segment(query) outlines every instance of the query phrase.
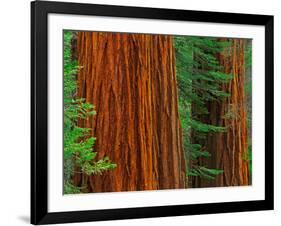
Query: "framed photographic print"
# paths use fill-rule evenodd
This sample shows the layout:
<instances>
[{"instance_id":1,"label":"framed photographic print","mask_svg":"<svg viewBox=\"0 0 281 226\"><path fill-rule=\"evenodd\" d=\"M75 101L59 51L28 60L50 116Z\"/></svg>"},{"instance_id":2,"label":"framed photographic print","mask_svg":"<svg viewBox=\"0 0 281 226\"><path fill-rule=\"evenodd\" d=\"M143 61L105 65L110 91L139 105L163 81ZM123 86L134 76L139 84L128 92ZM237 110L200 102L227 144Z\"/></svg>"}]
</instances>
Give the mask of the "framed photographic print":
<instances>
[{"instance_id":1,"label":"framed photographic print","mask_svg":"<svg viewBox=\"0 0 281 226\"><path fill-rule=\"evenodd\" d=\"M246 211L273 210L273 16L133 7L53 2L36 1L31 3L31 131L31 224L43 224L186 215Z\"/></svg>"}]
</instances>

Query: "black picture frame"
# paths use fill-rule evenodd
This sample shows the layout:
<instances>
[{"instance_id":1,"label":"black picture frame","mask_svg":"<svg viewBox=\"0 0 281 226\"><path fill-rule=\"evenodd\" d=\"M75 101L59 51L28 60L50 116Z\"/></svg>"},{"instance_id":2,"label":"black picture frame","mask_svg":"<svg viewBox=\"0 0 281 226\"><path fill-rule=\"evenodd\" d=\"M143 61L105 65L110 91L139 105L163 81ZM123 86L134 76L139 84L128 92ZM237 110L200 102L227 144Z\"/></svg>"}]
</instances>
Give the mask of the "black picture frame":
<instances>
[{"instance_id":1,"label":"black picture frame","mask_svg":"<svg viewBox=\"0 0 281 226\"><path fill-rule=\"evenodd\" d=\"M52 2L36 1L31 3L31 224L44 224L78 222L123 219L158 217L186 215L234 212L246 211L271 210L274 208L273 153L273 89L274 85L273 76L273 16L215 12L181 10L133 7L72 3ZM209 22L217 23L234 24L263 25L265 28L265 148L265 200L235 202L213 203L182 205L164 206L135 208L115 209L82 211L62 212L48 212L48 175L47 171L48 143L48 76L47 72L48 68L47 51L48 36L47 32L48 24L48 13L80 15L90 15L132 18L139 18L169 20Z\"/></svg>"}]
</instances>

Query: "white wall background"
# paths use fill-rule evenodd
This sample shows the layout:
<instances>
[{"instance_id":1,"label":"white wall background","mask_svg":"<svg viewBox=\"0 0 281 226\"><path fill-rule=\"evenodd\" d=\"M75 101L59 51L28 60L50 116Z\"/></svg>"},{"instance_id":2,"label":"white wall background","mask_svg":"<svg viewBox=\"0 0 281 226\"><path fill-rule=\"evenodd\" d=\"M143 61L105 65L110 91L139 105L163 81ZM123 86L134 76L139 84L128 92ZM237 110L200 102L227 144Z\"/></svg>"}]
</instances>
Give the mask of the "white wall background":
<instances>
[{"instance_id":1,"label":"white wall background","mask_svg":"<svg viewBox=\"0 0 281 226\"><path fill-rule=\"evenodd\" d=\"M0 170L0 225L24 225L29 223L30 194L30 167L30 82L30 0L7 0L0 3L0 81ZM281 147L281 140L279 136L281 133L281 117L278 117L281 113L281 80L278 75L281 71L280 63L281 59L281 51L280 47L281 33L280 29L281 25L281 8L279 0L257 0L253 1L237 0L233 1L219 0L133 0L81 0L78 2L84 2L102 4L109 4L165 8L185 9L211 11L219 11L264 14L270 14L275 16L275 114L277 117L275 119L275 211L266 211L222 214L178 217L144 219L100 222L95 222L95 225L102 226L152 225L155 226L159 225L163 226L174 225L180 226L189 224L198 226L209 225L226 225L230 226L235 225L279 225L281 220L281 204L280 193L281 187L280 176L281 166L278 161L281 156L280 152L278 151ZM80 225L89 225L94 223L84 223Z\"/></svg>"}]
</instances>

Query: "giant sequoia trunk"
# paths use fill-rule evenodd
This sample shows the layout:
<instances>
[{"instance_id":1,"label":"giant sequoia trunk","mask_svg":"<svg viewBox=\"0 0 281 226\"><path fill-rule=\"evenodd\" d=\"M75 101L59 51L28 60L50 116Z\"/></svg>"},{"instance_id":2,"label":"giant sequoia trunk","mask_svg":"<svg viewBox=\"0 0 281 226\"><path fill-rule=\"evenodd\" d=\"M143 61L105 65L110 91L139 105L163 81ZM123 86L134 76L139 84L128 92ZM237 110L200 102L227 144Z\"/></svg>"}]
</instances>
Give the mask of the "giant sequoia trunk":
<instances>
[{"instance_id":1,"label":"giant sequoia trunk","mask_svg":"<svg viewBox=\"0 0 281 226\"><path fill-rule=\"evenodd\" d=\"M80 120L78 125L92 129L92 135L97 139L93 150L98 153L96 160L106 155L117 165L116 169L105 172L101 175L86 176L77 174L74 178L75 184L81 186L87 184L87 192L104 192L161 189L185 188L185 163L182 145L180 124L178 110L178 99L176 81L173 41L171 36L155 35L111 33L85 32L78 32L77 41L77 51L78 63L81 67L78 76L78 96L82 97L95 106L97 114L93 117L85 121Z\"/></svg>"},{"instance_id":2,"label":"giant sequoia trunk","mask_svg":"<svg viewBox=\"0 0 281 226\"><path fill-rule=\"evenodd\" d=\"M215 180L208 180L196 179L196 187L239 186L244 185L248 185L250 180L249 169L247 158L247 110L245 92L245 70L244 51L246 40L240 39L232 39L230 47L218 56L219 61L222 67L222 71L233 76L230 82L222 86L222 90L230 94L231 95L221 102L208 102L210 115L209 116L209 124L226 127L226 132L209 134L205 146L212 156L210 157L199 160L201 165L205 165L210 168L221 169L225 172L217 176Z\"/></svg>"}]
</instances>

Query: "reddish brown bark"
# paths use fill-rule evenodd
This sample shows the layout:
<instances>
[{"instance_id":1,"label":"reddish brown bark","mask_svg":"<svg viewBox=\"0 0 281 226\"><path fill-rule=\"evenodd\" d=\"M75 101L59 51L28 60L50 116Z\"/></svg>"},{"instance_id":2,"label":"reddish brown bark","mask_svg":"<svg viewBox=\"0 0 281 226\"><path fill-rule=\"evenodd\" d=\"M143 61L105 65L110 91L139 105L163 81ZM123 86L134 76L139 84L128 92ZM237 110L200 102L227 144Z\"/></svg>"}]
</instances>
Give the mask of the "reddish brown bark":
<instances>
[{"instance_id":1,"label":"reddish brown bark","mask_svg":"<svg viewBox=\"0 0 281 226\"><path fill-rule=\"evenodd\" d=\"M215 125L226 127L226 132L209 134L207 139L206 146L211 155L211 157L199 160L201 165L205 165L210 168L221 169L225 172L217 176L215 180L208 180L198 179L195 186L202 187L235 186L248 185L250 182L249 168L247 160L247 113L245 91L244 85L245 83L245 72L244 51L246 40L240 39L234 39L230 41L232 45L219 55L218 59L223 68L222 71L228 74L232 74L233 78L229 83L222 85L222 90L230 94L230 96L219 103L217 102L213 102L209 103L209 119L208 123Z\"/></svg>"},{"instance_id":2,"label":"reddish brown bark","mask_svg":"<svg viewBox=\"0 0 281 226\"><path fill-rule=\"evenodd\" d=\"M87 184L88 192L104 192L161 189L184 188L185 184L185 163L182 145L180 124L178 110L178 99L176 82L174 49L171 36L157 35L131 34L87 32L78 32L77 45L78 64L82 67L78 75L78 96L86 98L86 102L92 103L95 107L98 114L86 121L80 121L78 125L93 129L92 135L97 139L93 150L98 153L97 159L107 156L118 165L116 169L105 172L101 175L87 176L75 175L75 185Z\"/></svg>"}]
</instances>

